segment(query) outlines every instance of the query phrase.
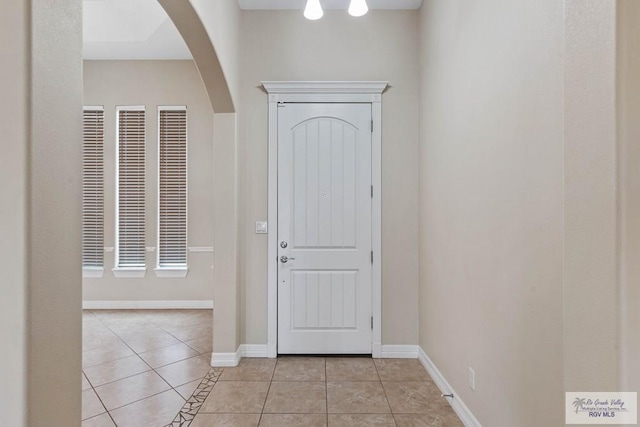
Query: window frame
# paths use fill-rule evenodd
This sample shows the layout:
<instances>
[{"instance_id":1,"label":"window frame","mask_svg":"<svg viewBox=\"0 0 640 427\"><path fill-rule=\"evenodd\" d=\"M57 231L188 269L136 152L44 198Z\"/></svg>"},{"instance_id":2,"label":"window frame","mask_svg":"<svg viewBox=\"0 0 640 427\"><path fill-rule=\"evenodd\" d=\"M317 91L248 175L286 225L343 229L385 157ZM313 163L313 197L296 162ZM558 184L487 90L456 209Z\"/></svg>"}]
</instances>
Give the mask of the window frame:
<instances>
[{"instance_id":1,"label":"window frame","mask_svg":"<svg viewBox=\"0 0 640 427\"><path fill-rule=\"evenodd\" d=\"M188 109L186 105L164 105L157 107L157 142L156 146L157 154L157 174L156 235L157 242L156 253L156 265L154 271L157 277L178 278L183 278L187 276L189 268L188 244L189 224L188 217L189 212L188 191L189 187L188 158L189 151L188 146L189 134L188 130L189 126ZM160 229L161 203L161 155L160 151L161 147L161 121L160 116L162 111L185 111L185 190L186 194L185 203L185 261L184 265L160 265L161 249Z\"/></svg>"},{"instance_id":2,"label":"window frame","mask_svg":"<svg viewBox=\"0 0 640 427\"><path fill-rule=\"evenodd\" d=\"M85 198L85 162L84 164L85 147L84 126L85 128L84 116L85 112L89 111L102 112L102 196L102 266L92 266L84 265L85 234L84 231L85 218L83 210L82 217L83 230L82 237L82 268L83 278L102 278L104 273L104 267L105 263L104 254L104 220L105 190L104 186L105 170L104 146L105 142L104 133L105 135L105 112L104 105L85 105L83 108L83 159L82 170L83 174L82 187L82 200L83 208L84 210Z\"/></svg>"},{"instance_id":3,"label":"window frame","mask_svg":"<svg viewBox=\"0 0 640 427\"><path fill-rule=\"evenodd\" d=\"M125 106L116 106L115 129L115 236L114 261L115 265L112 270L116 278L143 278L146 274L146 254L147 250L146 243L146 208L147 188L146 184L147 164L147 152L146 148L147 138L147 118L145 105L129 105ZM144 213L145 226L143 231L145 239L144 251L145 255L145 262L143 266L121 266L120 263L120 170L120 111L144 111L144 117L145 152L144 161L144 169L145 199L143 205L145 205L145 215Z\"/></svg>"}]
</instances>

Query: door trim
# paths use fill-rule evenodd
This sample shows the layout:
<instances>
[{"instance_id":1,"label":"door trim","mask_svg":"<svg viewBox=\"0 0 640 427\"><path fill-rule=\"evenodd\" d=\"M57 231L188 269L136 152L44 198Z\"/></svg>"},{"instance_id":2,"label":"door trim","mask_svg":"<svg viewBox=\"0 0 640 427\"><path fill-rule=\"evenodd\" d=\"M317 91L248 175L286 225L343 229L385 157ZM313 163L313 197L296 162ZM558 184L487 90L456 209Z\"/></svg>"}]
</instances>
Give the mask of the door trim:
<instances>
[{"instance_id":1,"label":"door trim","mask_svg":"<svg viewBox=\"0 0 640 427\"><path fill-rule=\"evenodd\" d=\"M278 191L277 178L278 156L278 103L372 103L372 183L373 187L372 210L372 247L373 251L372 276L372 314L373 318L372 345L372 357L377 358L381 357L382 349L381 337L382 307L381 259L382 255L381 238L382 231L381 212L381 146L382 140L381 127L382 111L381 106L382 94L388 86L388 82L376 81L333 82L303 81L278 82L266 81L261 83L268 94L268 220L269 227L268 240L267 327L268 331L267 344L267 356L271 358L277 357L277 303L277 268L278 206L277 197Z\"/></svg>"}]
</instances>

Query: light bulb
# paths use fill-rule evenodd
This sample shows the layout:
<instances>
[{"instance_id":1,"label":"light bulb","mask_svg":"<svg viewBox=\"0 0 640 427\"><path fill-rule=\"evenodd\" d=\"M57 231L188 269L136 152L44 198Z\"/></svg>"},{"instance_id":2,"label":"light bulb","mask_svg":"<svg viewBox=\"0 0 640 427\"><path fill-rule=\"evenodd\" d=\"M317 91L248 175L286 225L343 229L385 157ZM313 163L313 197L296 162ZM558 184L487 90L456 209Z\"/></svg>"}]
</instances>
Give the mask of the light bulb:
<instances>
[{"instance_id":1,"label":"light bulb","mask_svg":"<svg viewBox=\"0 0 640 427\"><path fill-rule=\"evenodd\" d=\"M365 15L368 11L368 7L366 3L366 0L351 0L350 5L348 11L351 16L358 17Z\"/></svg>"},{"instance_id":2,"label":"light bulb","mask_svg":"<svg viewBox=\"0 0 640 427\"><path fill-rule=\"evenodd\" d=\"M305 18L311 20L315 20L320 19L323 15L323 11L319 0L308 0L305 8L304 13Z\"/></svg>"}]
</instances>

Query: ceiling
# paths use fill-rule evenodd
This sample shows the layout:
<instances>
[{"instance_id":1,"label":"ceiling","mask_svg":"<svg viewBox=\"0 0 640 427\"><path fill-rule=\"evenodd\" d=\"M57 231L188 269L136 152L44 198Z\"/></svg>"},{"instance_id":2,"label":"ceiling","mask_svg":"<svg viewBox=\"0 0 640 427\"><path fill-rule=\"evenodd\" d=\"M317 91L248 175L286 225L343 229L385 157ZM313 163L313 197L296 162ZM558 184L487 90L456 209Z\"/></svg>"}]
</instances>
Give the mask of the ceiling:
<instances>
[{"instance_id":1,"label":"ceiling","mask_svg":"<svg viewBox=\"0 0 640 427\"><path fill-rule=\"evenodd\" d=\"M84 59L192 59L190 52L178 31L164 10L156 0L84 0L83 23L84 47Z\"/></svg>"},{"instance_id":2,"label":"ceiling","mask_svg":"<svg viewBox=\"0 0 640 427\"><path fill-rule=\"evenodd\" d=\"M306 2L305 0L237 0L241 9L260 9L264 10L271 9L304 9ZM422 0L366 0L370 9L417 9L422 5ZM324 9L347 9L349 5L350 0L321 0L321 4Z\"/></svg>"},{"instance_id":3,"label":"ceiling","mask_svg":"<svg viewBox=\"0 0 640 427\"><path fill-rule=\"evenodd\" d=\"M83 24L84 38L84 59L111 60L192 59L190 52L178 31L157 0L84 0ZM304 9L306 0L237 0L242 9L262 10L269 9ZM420 7L422 0L366 0L371 9L416 9ZM320 0L324 9L348 9L349 0Z\"/></svg>"}]
</instances>

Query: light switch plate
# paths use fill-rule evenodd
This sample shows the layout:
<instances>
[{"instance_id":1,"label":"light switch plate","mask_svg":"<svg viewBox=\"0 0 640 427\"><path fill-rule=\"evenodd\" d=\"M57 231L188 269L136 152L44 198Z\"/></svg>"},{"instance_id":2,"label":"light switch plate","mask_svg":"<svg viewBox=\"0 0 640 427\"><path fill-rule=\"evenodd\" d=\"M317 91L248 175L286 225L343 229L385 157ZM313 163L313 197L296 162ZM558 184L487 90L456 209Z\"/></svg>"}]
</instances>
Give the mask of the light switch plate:
<instances>
[{"instance_id":1,"label":"light switch plate","mask_svg":"<svg viewBox=\"0 0 640 427\"><path fill-rule=\"evenodd\" d=\"M268 226L266 221L256 221L255 226L255 233L258 234L267 234L268 230Z\"/></svg>"}]
</instances>

